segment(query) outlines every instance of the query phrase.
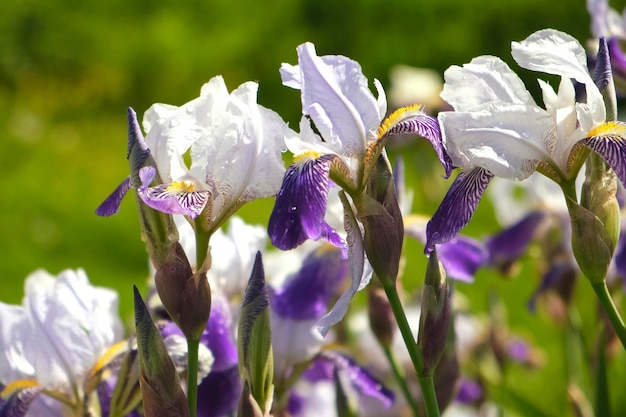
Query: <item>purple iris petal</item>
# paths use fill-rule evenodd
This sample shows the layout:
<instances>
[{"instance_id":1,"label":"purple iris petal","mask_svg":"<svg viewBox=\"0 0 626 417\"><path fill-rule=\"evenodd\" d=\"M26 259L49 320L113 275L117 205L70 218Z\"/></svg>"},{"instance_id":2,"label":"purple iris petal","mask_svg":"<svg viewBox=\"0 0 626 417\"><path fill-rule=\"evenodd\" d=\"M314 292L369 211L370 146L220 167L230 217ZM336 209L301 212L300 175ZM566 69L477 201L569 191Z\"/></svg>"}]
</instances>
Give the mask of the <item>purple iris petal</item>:
<instances>
[{"instance_id":1,"label":"purple iris petal","mask_svg":"<svg viewBox=\"0 0 626 417\"><path fill-rule=\"evenodd\" d=\"M530 213L521 220L497 234L486 239L486 245L489 252L490 260L491 265L498 266L505 265L516 260L522 256L534 236L535 232L546 216L544 212L536 211Z\"/></svg>"},{"instance_id":2,"label":"purple iris petal","mask_svg":"<svg viewBox=\"0 0 626 417\"><path fill-rule=\"evenodd\" d=\"M96 215L107 217L116 214L118 211L122 200L131 187L131 180L130 175L114 190L96 210Z\"/></svg>"},{"instance_id":3,"label":"purple iris petal","mask_svg":"<svg viewBox=\"0 0 626 417\"><path fill-rule=\"evenodd\" d=\"M440 245L437 250L437 255L445 270L448 277L454 279L466 282L473 282L476 271L487 264L489 257L488 251L483 244L475 240L465 237L459 236L451 240Z\"/></svg>"},{"instance_id":4,"label":"purple iris petal","mask_svg":"<svg viewBox=\"0 0 626 417\"><path fill-rule=\"evenodd\" d=\"M613 37L608 40L608 47L613 75L622 79L623 80L626 75L626 57L620 45L620 38Z\"/></svg>"},{"instance_id":5,"label":"purple iris petal","mask_svg":"<svg viewBox=\"0 0 626 417\"><path fill-rule=\"evenodd\" d=\"M156 169L151 166L147 166L140 169L139 173L141 184L138 190L138 194L145 204L154 209L169 214L176 214L187 215L193 218L197 217L202 211L209 197L208 191L192 192L173 194L167 191L167 185L163 184L153 187L148 187L156 175Z\"/></svg>"},{"instance_id":6,"label":"purple iris petal","mask_svg":"<svg viewBox=\"0 0 626 417\"><path fill-rule=\"evenodd\" d=\"M238 363L237 354L237 347L233 340L233 336L230 329L231 321L230 313L227 305L223 302L217 300L213 300L208 323L206 328L201 337L201 343L208 347L214 358L211 374L215 371L220 372L230 368Z\"/></svg>"},{"instance_id":7,"label":"purple iris petal","mask_svg":"<svg viewBox=\"0 0 626 417\"><path fill-rule=\"evenodd\" d=\"M320 318L326 313L330 300L336 289L347 276L347 262L343 260L339 250L320 249L308 255L299 271L293 276L288 281L281 289L277 290L270 304L273 310L281 317L296 320L307 320Z\"/></svg>"},{"instance_id":8,"label":"purple iris petal","mask_svg":"<svg viewBox=\"0 0 626 417\"><path fill-rule=\"evenodd\" d=\"M202 381L198 388L197 417L220 417L234 414L236 409L241 392L241 382L238 367L236 365L219 372L211 371Z\"/></svg>"},{"instance_id":9,"label":"purple iris petal","mask_svg":"<svg viewBox=\"0 0 626 417\"><path fill-rule=\"evenodd\" d=\"M418 135L428 140L435 151L445 171L445 178L449 178L454 166L442 143L442 137L440 127L438 120L420 111L412 116L400 121L392 126L384 135L389 136L397 134L413 134Z\"/></svg>"},{"instance_id":10,"label":"purple iris petal","mask_svg":"<svg viewBox=\"0 0 626 417\"><path fill-rule=\"evenodd\" d=\"M385 387L382 383L349 357L335 352L326 351L319 356L332 363L337 370L346 374L352 385L359 394L377 399L382 403L384 407L388 408L393 405L395 397L393 392Z\"/></svg>"},{"instance_id":11,"label":"purple iris petal","mask_svg":"<svg viewBox=\"0 0 626 417\"><path fill-rule=\"evenodd\" d=\"M621 277L626 286L626 231L624 231L622 226L622 231L619 238L613 259L616 271L618 276Z\"/></svg>"},{"instance_id":12,"label":"purple iris petal","mask_svg":"<svg viewBox=\"0 0 626 417\"><path fill-rule=\"evenodd\" d=\"M24 417L28 411L31 404L43 390L41 387L30 387L17 390L9 393L5 392L5 387L0 383L0 391L2 395L0 398L0 417Z\"/></svg>"},{"instance_id":13,"label":"purple iris petal","mask_svg":"<svg viewBox=\"0 0 626 417\"><path fill-rule=\"evenodd\" d=\"M269 220L268 231L273 244L283 250L293 249L308 239L316 240L327 235L329 226L324 222L329 186L329 173L332 156L328 155L315 159L310 159L303 162L291 165L286 172L271 215ZM335 242L334 236L330 235Z\"/></svg>"},{"instance_id":14,"label":"purple iris petal","mask_svg":"<svg viewBox=\"0 0 626 417\"><path fill-rule=\"evenodd\" d=\"M457 395L456 400L461 403L466 404L470 404L475 402L479 400L483 397L484 393L484 389L482 385L478 382L470 379L465 378L461 378L459 385L459 389Z\"/></svg>"},{"instance_id":15,"label":"purple iris petal","mask_svg":"<svg viewBox=\"0 0 626 417\"><path fill-rule=\"evenodd\" d=\"M427 237L425 252L429 253L434 249L434 245L446 242L450 240L456 236L460 230L468 224L486 188L493 177L493 174L484 168L476 168L466 171L461 171L454 181L436 212L428 224L426 233Z\"/></svg>"},{"instance_id":16,"label":"purple iris petal","mask_svg":"<svg viewBox=\"0 0 626 417\"><path fill-rule=\"evenodd\" d=\"M600 129L600 135L587 138L583 140L584 144L603 158L604 160L615 172L622 184L626 185L626 124L621 122L609 122L607 131Z\"/></svg>"}]
</instances>

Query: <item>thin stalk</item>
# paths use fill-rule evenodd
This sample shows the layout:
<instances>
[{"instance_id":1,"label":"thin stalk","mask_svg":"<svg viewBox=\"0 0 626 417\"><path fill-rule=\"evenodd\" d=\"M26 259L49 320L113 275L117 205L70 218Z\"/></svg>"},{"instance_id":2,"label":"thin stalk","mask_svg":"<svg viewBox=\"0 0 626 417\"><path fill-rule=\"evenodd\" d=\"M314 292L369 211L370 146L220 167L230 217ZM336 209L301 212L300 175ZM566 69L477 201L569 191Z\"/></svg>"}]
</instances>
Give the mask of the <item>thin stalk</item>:
<instances>
[{"instance_id":1,"label":"thin stalk","mask_svg":"<svg viewBox=\"0 0 626 417\"><path fill-rule=\"evenodd\" d=\"M404 396L405 396L407 403L413 412L413 416L417 417L422 416L415 401L409 390L407 382L404 373L400 367L394 355L389 346L381 344L381 345L396 379Z\"/></svg>"},{"instance_id":2,"label":"thin stalk","mask_svg":"<svg viewBox=\"0 0 626 417\"><path fill-rule=\"evenodd\" d=\"M615 306L609 292L605 281L603 281L592 285L595 292L606 313L611 324L617 336L625 349L626 349L626 327Z\"/></svg>"},{"instance_id":3,"label":"thin stalk","mask_svg":"<svg viewBox=\"0 0 626 417\"><path fill-rule=\"evenodd\" d=\"M427 417L439 417L440 415L433 382L432 376L420 376L424 368L423 359L414 338L396 288L394 283L385 284L386 281L381 280L384 289L391 307L399 329L415 370L417 374L425 405Z\"/></svg>"},{"instance_id":4,"label":"thin stalk","mask_svg":"<svg viewBox=\"0 0 626 417\"><path fill-rule=\"evenodd\" d=\"M198 385L197 381L198 365L198 357L200 340L196 339L192 340L188 338L187 342L188 348L188 355L187 359L188 363L187 372L187 396L190 413L190 417L196 417L197 413L197 393Z\"/></svg>"}]
</instances>

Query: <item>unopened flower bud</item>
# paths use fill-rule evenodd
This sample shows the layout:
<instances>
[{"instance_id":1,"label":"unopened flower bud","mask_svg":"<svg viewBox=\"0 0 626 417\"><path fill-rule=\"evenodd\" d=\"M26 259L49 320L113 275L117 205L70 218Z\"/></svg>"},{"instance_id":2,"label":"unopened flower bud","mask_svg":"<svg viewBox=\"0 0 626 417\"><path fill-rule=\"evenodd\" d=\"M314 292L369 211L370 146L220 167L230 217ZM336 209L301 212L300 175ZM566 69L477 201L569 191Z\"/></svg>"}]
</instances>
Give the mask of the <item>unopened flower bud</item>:
<instances>
[{"instance_id":1,"label":"unopened flower bud","mask_svg":"<svg viewBox=\"0 0 626 417\"><path fill-rule=\"evenodd\" d=\"M437 258L435 249L429 256L422 298L420 323L418 335L418 346L422 354L424 366L421 376L432 375L444 351L450 325L450 307L449 290L444 270Z\"/></svg>"},{"instance_id":2,"label":"unopened flower bud","mask_svg":"<svg viewBox=\"0 0 626 417\"><path fill-rule=\"evenodd\" d=\"M176 242L173 253L167 261L158 268L155 275L155 284L163 305L174 322L179 326L186 338L194 340L199 339L206 326L209 317L211 302L211 296L208 281L204 273L194 274L181 245Z\"/></svg>"},{"instance_id":3,"label":"unopened flower bud","mask_svg":"<svg viewBox=\"0 0 626 417\"><path fill-rule=\"evenodd\" d=\"M390 305L384 290L379 285L369 284L368 301L368 312L370 328L381 345L388 347L392 346L394 331L396 327L396 322Z\"/></svg>"},{"instance_id":4,"label":"unopened flower bud","mask_svg":"<svg viewBox=\"0 0 626 417\"><path fill-rule=\"evenodd\" d=\"M366 192L361 198L356 200L357 216L364 226L364 247L369 261L377 276L387 284L395 283L398 273L404 234L404 226L401 211L398 202L391 168L385 155L383 152L379 157L368 180Z\"/></svg>"}]
</instances>

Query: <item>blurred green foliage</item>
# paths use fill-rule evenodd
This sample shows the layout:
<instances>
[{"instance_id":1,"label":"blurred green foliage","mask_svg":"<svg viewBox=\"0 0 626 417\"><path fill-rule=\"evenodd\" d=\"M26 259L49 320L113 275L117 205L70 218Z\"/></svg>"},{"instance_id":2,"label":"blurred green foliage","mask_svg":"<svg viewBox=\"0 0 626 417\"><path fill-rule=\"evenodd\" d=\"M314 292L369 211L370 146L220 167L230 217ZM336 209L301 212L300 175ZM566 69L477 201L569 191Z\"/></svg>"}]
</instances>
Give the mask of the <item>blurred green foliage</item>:
<instances>
[{"instance_id":1,"label":"blurred green foliage","mask_svg":"<svg viewBox=\"0 0 626 417\"><path fill-rule=\"evenodd\" d=\"M127 174L126 153L126 108L131 105L140 115L155 101L179 105L197 96L201 85L216 74L222 74L231 90L246 80L260 81L259 103L278 111L295 127L300 116L299 92L282 87L278 70L282 62L296 63L295 46L307 40L315 43L319 54L343 54L360 62L368 79L379 78L387 88L389 68L397 64L431 68L442 74L449 65L465 63L478 54L498 55L517 69L510 56L510 41L523 39L536 30L551 27L568 32L584 43L590 36L590 20L583 0L520 0L513 2L498 0L297 0L129 1L22 0L0 2L0 229L0 300L17 304L21 300L23 280L33 269L44 268L55 274L66 268L84 267L93 282L120 290L123 317L128 317L132 307L132 284L144 287L148 276L147 258L136 219L135 201L128 197L117 216L107 219L97 217L93 211ZM521 395L534 401L550 415L561 415L567 407L567 392L546 389L546 382L565 387L564 334L542 314L531 315L524 306L538 280L531 266L525 266L517 276L506 282L493 273L480 272L474 285L461 284L456 287L470 298L473 311L486 312L489 292L495 291L506 303L511 328L542 348L548 360L540 373L514 369L510 381ZM418 141L402 148L410 186L415 190L414 211L432 215L450 182L442 179L431 148ZM419 244L407 242L407 281L417 287L425 264ZM482 204L466 233L479 236L498 231L489 204ZM577 287L585 334L594 336L595 311L586 281ZM240 213L250 221L265 223L273 202L268 200L249 204ZM529 88L537 88L533 73L521 71ZM611 2L620 11L625 3ZM615 398L625 411L624 398Z\"/></svg>"}]
</instances>

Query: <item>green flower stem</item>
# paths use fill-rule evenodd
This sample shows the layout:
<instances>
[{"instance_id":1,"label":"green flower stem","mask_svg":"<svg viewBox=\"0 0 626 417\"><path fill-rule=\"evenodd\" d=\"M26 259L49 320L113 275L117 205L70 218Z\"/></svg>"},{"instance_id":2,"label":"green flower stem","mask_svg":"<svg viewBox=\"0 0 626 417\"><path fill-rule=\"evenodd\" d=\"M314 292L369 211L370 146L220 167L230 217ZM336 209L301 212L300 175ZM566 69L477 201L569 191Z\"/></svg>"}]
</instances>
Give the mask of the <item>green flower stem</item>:
<instances>
[{"instance_id":1,"label":"green flower stem","mask_svg":"<svg viewBox=\"0 0 626 417\"><path fill-rule=\"evenodd\" d=\"M211 235L202 231L196 231L195 235L196 245L196 271L202 270L203 265L207 257L208 252L209 248L209 243Z\"/></svg>"},{"instance_id":2,"label":"green flower stem","mask_svg":"<svg viewBox=\"0 0 626 417\"><path fill-rule=\"evenodd\" d=\"M605 281L592 285L592 286L599 300L602 305L615 332L623 346L626 350L626 327L615 306L609 292Z\"/></svg>"},{"instance_id":3,"label":"green flower stem","mask_svg":"<svg viewBox=\"0 0 626 417\"><path fill-rule=\"evenodd\" d=\"M403 339L406 346L414 368L417 374L425 405L427 417L439 417L440 413L436 397L432 375L428 376L421 376L424 366L422 357L414 338L396 288L395 283L391 283L387 280L381 280L386 294Z\"/></svg>"},{"instance_id":4,"label":"green flower stem","mask_svg":"<svg viewBox=\"0 0 626 417\"><path fill-rule=\"evenodd\" d=\"M197 396L198 384L197 380L198 366L198 359L200 339L193 339L195 340L187 339L188 353L187 360L188 364L187 369L187 397L190 413L190 417L196 417L197 413Z\"/></svg>"},{"instance_id":5,"label":"green flower stem","mask_svg":"<svg viewBox=\"0 0 626 417\"><path fill-rule=\"evenodd\" d=\"M407 403L413 412L413 416L417 417L421 416L421 414L414 399L409 390L406 380L405 376L389 346L381 344L381 345L393 372L394 376L396 379L406 399Z\"/></svg>"}]
</instances>

